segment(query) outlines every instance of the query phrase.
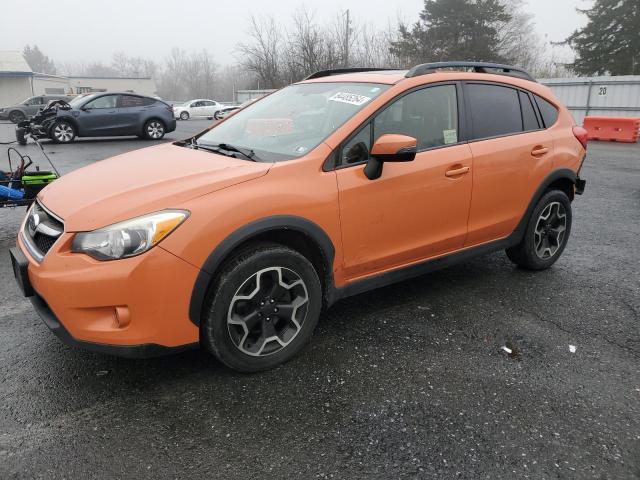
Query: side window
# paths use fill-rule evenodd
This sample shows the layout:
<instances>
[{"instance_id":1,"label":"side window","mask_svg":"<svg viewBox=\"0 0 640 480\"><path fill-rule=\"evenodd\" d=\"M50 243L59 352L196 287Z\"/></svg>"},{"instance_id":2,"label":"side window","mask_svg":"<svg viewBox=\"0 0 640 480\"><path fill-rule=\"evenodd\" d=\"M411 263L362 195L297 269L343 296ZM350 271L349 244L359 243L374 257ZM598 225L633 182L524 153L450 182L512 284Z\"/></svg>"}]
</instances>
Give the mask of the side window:
<instances>
[{"instance_id":1,"label":"side window","mask_svg":"<svg viewBox=\"0 0 640 480\"><path fill-rule=\"evenodd\" d=\"M519 93L522 110L522 114L524 127L524 131L529 131L536 130L540 128L536 114L529 95L521 91Z\"/></svg>"},{"instance_id":2,"label":"side window","mask_svg":"<svg viewBox=\"0 0 640 480\"><path fill-rule=\"evenodd\" d=\"M195 102L190 105L191 108L197 107L201 107L203 106L203 102L199 101L197 102Z\"/></svg>"},{"instance_id":3,"label":"side window","mask_svg":"<svg viewBox=\"0 0 640 480\"><path fill-rule=\"evenodd\" d=\"M144 99L140 97L128 95L120 95L118 98L118 107L121 108L140 107L144 105Z\"/></svg>"},{"instance_id":4,"label":"side window","mask_svg":"<svg viewBox=\"0 0 640 480\"><path fill-rule=\"evenodd\" d=\"M117 95L105 95L107 96L102 96L91 101L87 103L84 107L88 109L107 109L116 107L116 101Z\"/></svg>"},{"instance_id":5,"label":"side window","mask_svg":"<svg viewBox=\"0 0 640 480\"><path fill-rule=\"evenodd\" d=\"M203 106L215 106L215 102L211 101L203 101Z\"/></svg>"},{"instance_id":6,"label":"side window","mask_svg":"<svg viewBox=\"0 0 640 480\"><path fill-rule=\"evenodd\" d=\"M546 128L548 128L554 125L558 119L559 113L556 107L549 102L537 95L534 95L539 108Z\"/></svg>"},{"instance_id":7,"label":"side window","mask_svg":"<svg viewBox=\"0 0 640 480\"><path fill-rule=\"evenodd\" d=\"M148 106L152 105L156 103L156 99L147 97L143 97L142 99L143 101L143 105Z\"/></svg>"},{"instance_id":8,"label":"side window","mask_svg":"<svg viewBox=\"0 0 640 480\"><path fill-rule=\"evenodd\" d=\"M506 135L523 132L523 123L518 95L518 91L512 88L485 84L467 84L467 94L470 104L474 139L480 139Z\"/></svg>"},{"instance_id":9,"label":"side window","mask_svg":"<svg viewBox=\"0 0 640 480\"><path fill-rule=\"evenodd\" d=\"M385 134L399 134L411 136L417 139L418 150L422 150L458 143L458 112L456 86L452 85L442 85L440 86L428 87L408 94L396 101L375 117L374 122L374 143L381 136Z\"/></svg>"},{"instance_id":10,"label":"side window","mask_svg":"<svg viewBox=\"0 0 640 480\"><path fill-rule=\"evenodd\" d=\"M364 128L344 145L341 155L341 165L347 165L367 161L369 157L369 153L371 149L371 123L368 123Z\"/></svg>"}]
</instances>

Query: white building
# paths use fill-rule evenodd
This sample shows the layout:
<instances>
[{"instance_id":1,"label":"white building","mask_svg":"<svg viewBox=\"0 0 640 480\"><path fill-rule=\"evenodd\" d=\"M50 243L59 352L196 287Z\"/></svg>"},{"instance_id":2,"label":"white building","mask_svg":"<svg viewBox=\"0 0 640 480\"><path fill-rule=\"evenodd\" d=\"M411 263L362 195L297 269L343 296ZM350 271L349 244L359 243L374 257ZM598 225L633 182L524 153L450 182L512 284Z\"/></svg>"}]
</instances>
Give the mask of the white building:
<instances>
[{"instance_id":1,"label":"white building","mask_svg":"<svg viewBox=\"0 0 640 480\"><path fill-rule=\"evenodd\" d=\"M68 77L38 73L32 71L21 52L15 51L0 51L0 106L12 105L32 96L50 94L67 94L72 95L91 92L118 91L130 92L153 96L157 96L157 88L152 77L134 78L84 76L72 76Z\"/></svg>"}]
</instances>

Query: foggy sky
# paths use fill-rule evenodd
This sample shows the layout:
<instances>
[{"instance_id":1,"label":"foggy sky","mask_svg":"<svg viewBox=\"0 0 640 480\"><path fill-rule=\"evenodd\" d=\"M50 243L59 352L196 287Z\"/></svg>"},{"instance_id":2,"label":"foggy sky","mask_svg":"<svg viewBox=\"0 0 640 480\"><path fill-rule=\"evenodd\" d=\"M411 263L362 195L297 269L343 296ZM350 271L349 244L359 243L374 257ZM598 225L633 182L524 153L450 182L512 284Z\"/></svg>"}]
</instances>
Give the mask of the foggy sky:
<instances>
[{"instance_id":1,"label":"foggy sky","mask_svg":"<svg viewBox=\"0 0 640 480\"><path fill-rule=\"evenodd\" d=\"M383 27L389 22L395 23L398 17L411 22L416 21L423 4L422 0L325 0L321 2L289 0L235 0L231 1L204 0L0 0L0 50L21 50L25 44L37 44L43 52L56 62L102 61L108 64L114 52L123 51L129 55L162 60L175 45L187 50L207 49L214 55L216 62L223 64L236 63L235 45L246 37L249 15L272 15L279 20L288 21L292 11L303 5L315 13L320 22L328 20L348 8L355 20ZM590 0L528 0L527 9L535 15L536 30L549 41L560 41L585 22L585 17L574 12L576 6L583 8L590 6Z\"/></svg>"}]
</instances>

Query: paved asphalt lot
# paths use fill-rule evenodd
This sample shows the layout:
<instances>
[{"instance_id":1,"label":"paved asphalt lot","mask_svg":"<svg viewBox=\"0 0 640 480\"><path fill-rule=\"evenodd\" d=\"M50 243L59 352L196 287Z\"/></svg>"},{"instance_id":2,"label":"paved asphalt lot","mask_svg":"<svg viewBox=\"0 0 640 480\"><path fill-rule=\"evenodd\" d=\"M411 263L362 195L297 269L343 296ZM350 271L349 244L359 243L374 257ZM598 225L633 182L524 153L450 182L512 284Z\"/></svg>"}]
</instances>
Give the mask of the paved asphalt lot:
<instances>
[{"instance_id":1,"label":"paved asphalt lot","mask_svg":"<svg viewBox=\"0 0 640 480\"><path fill-rule=\"evenodd\" d=\"M47 329L15 287L7 254L24 211L0 211L0 354L0 478L220 478L224 479L273 478L470 478L528 478L625 479L640 477L640 145L592 144L583 175L589 181L586 194L575 201L573 237L561 260L549 272L531 273L514 268L501 252L413 280L342 301L323 316L313 342L297 359L273 371L254 375L236 375L200 351L160 359L131 361L89 353L62 345ZM136 140L81 141L69 146L47 145L63 173L123 151L141 148L149 143ZM173 140L203 127L207 122L178 122L179 131L170 135ZM12 125L0 125L0 140L11 139ZM511 356L500 349L505 345L514 351Z\"/></svg>"}]
</instances>

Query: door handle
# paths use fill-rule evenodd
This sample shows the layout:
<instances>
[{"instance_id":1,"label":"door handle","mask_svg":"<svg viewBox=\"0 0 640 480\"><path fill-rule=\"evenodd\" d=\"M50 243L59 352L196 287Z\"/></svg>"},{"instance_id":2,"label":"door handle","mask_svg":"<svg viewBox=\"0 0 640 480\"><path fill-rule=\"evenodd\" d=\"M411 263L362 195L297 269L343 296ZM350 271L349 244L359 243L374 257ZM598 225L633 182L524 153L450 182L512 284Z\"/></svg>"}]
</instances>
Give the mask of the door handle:
<instances>
[{"instance_id":1,"label":"door handle","mask_svg":"<svg viewBox=\"0 0 640 480\"><path fill-rule=\"evenodd\" d=\"M470 167L460 167L462 168L458 168L446 171L445 174L446 177L454 177L466 174L470 172Z\"/></svg>"},{"instance_id":2,"label":"door handle","mask_svg":"<svg viewBox=\"0 0 640 480\"><path fill-rule=\"evenodd\" d=\"M531 153L532 156L537 157L546 155L549 151L549 149L545 147L537 147L533 149Z\"/></svg>"}]
</instances>

